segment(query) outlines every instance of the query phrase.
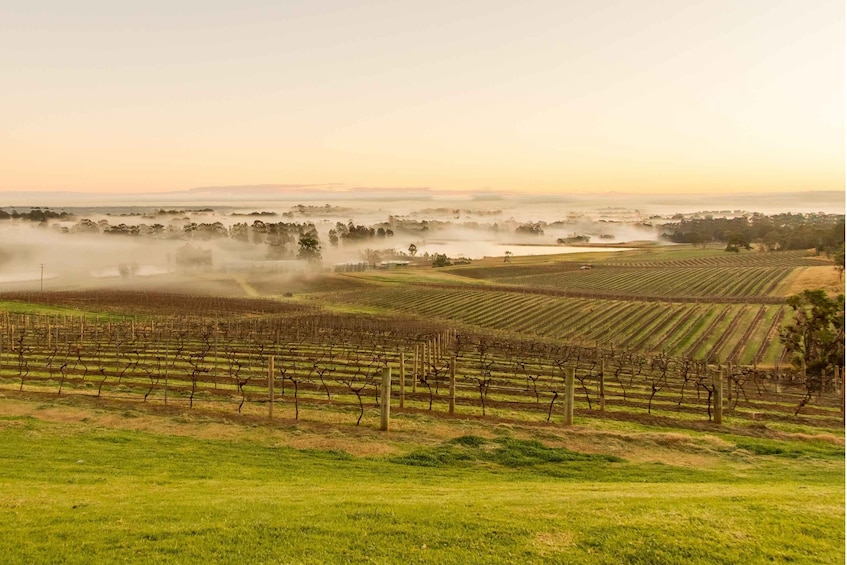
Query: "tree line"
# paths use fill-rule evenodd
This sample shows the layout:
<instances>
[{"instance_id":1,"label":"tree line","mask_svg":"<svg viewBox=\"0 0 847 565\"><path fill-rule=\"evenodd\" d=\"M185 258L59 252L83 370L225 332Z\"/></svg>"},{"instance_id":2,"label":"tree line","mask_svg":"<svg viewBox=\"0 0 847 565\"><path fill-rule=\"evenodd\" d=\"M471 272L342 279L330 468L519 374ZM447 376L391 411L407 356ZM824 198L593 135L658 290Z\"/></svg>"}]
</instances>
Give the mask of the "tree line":
<instances>
[{"instance_id":1,"label":"tree line","mask_svg":"<svg viewBox=\"0 0 847 565\"><path fill-rule=\"evenodd\" d=\"M845 215L817 213L786 213L771 215L754 213L735 217L716 217L710 216L690 218L682 218L677 221L658 226L662 238L677 243L688 243L694 245L703 245L715 242L727 244L727 250L743 248L750 249L754 244L767 251L810 249L815 249L817 253L833 256L840 253L843 258L845 237Z\"/></svg>"}]
</instances>

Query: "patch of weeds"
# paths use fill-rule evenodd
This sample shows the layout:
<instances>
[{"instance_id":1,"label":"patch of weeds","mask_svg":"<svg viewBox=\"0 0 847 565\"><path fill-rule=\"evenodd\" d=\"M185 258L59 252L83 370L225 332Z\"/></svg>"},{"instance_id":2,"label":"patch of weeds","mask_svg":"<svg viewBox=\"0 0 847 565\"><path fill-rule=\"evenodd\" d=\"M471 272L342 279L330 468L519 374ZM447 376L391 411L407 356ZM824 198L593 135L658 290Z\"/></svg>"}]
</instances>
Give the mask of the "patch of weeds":
<instances>
[{"instance_id":1,"label":"patch of weeds","mask_svg":"<svg viewBox=\"0 0 847 565\"><path fill-rule=\"evenodd\" d=\"M453 465L462 465L472 462L488 463L510 468L528 468L547 469L549 464L579 462L600 463L616 463L624 460L611 455L600 455L579 453L563 448L548 447L536 440L523 440L501 437L492 441L476 436L469 435L455 438L438 447L417 450L407 455L391 458L391 462L409 465L429 467L445 467Z\"/></svg>"},{"instance_id":2,"label":"patch of weeds","mask_svg":"<svg viewBox=\"0 0 847 565\"><path fill-rule=\"evenodd\" d=\"M784 455L792 457L797 457L801 454L795 450L791 450L792 453L778 445L765 445L757 442L747 441L740 441L736 443L737 448L747 451L755 455Z\"/></svg>"},{"instance_id":3,"label":"patch of weeds","mask_svg":"<svg viewBox=\"0 0 847 565\"><path fill-rule=\"evenodd\" d=\"M764 439L738 438L734 440L737 449L743 450L755 455L766 456L775 456L794 459L805 456L819 458L833 458L844 457L845 451L843 447L822 442L809 441L802 445L790 445L785 442Z\"/></svg>"},{"instance_id":4,"label":"patch of weeds","mask_svg":"<svg viewBox=\"0 0 847 565\"><path fill-rule=\"evenodd\" d=\"M390 458L391 462L400 464L425 467L445 467L460 464L472 460L471 456L463 451L450 446L441 446L436 448L416 450L406 455Z\"/></svg>"},{"instance_id":5,"label":"patch of weeds","mask_svg":"<svg viewBox=\"0 0 847 565\"><path fill-rule=\"evenodd\" d=\"M480 447L486 443L486 440L482 437L470 435L465 435L453 439L448 442L449 443L462 446L476 448Z\"/></svg>"},{"instance_id":6,"label":"patch of weeds","mask_svg":"<svg viewBox=\"0 0 847 565\"><path fill-rule=\"evenodd\" d=\"M498 449L486 454L485 458L491 461L507 467L524 467L547 463L556 463L582 461L609 462L623 462L621 458L615 456L602 454L588 454L576 452L563 448L546 447L537 440L521 440L509 438L500 438L496 441L501 445Z\"/></svg>"}]
</instances>

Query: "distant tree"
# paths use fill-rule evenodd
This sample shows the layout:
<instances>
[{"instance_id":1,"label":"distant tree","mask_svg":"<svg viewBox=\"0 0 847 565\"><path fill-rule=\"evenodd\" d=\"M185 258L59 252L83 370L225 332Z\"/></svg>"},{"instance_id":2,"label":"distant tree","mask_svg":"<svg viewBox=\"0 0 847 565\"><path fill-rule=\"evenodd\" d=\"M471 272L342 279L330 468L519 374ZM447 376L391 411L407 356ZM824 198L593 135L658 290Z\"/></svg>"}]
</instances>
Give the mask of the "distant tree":
<instances>
[{"instance_id":1,"label":"distant tree","mask_svg":"<svg viewBox=\"0 0 847 565\"><path fill-rule=\"evenodd\" d=\"M511 262L512 252L508 250L506 250L504 256L504 262L509 263L507 262Z\"/></svg>"},{"instance_id":2,"label":"distant tree","mask_svg":"<svg viewBox=\"0 0 847 565\"><path fill-rule=\"evenodd\" d=\"M264 243L267 235L268 229L266 223L260 220L254 220L250 227L250 232L252 236L252 240L254 244L260 244Z\"/></svg>"},{"instance_id":3,"label":"distant tree","mask_svg":"<svg viewBox=\"0 0 847 565\"><path fill-rule=\"evenodd\" d=\"M372 267L376 267L376 265L381 259L381 255L379 251L374 249L366 248L363 253L368 264Z\"/></svg>"},{"instance_id":4,"label":"distant tree","mask_svg":"<svg viewBox=\"0 0 847 565\"><path fill-rule=\"evenodd\" d=\"M844 243L843 243L830 253L830 257L835 264L835 268L836 268L839 274L839 278L843 278L844 273L845 269L845 247Z\"/></svg>"},{"instance_id":5,"label":"distant tree","mask_svg":"<svg viewBox=\"0 0 847 565\"><path fill-rule=\"evenodd\" d=\"M122 223L116 226L110 226L102 232L107 235L115 235L138 236L140 231L137 225L130 226L126 224Z\"/></svg>"},{"instance_id":6,"label":"distant tree","mask_svg":"<svg viewBox=\"0 0 847 565\"><path fill-rule=\"evenodd\" d=\"M544 235L543 224L542 222L537 222L533 223L528 223L518 226L515 230L516 233L523 234L538 236Z\"/></svg>"},{"instance_id":7,"label":"distant tree","mask_svg":"<svg viewBox=\"0 0 847 565\"><path fill-rule=\"evenodd\" d=\"M452 263L449 259L446 254L436 254L432 264L433 267L443 267L452 265Z\"/></svg>"},{"instance_id":8,"label":"distant tree","mask_svg":"<svg viewBox=\"0 0 847 565\"><path fill-rule=\"evenodd\" d=\"M196 224L194 230L194 239L203 240L219 239L229 237L229 232L225 226L220 222L215 222L213 223L204 223Z\"/></svg>"},{"instance_id":9,"label":"distant tree","mask_svg":"<svg viewBox=\"0 0 847 565\"><path fill-rule=\"evenodd\" d=\"M293 251L288 248L295 243L295 239L291 232L296 229L293 225L281 223L271 223L267 224L267 234L266 241L267 249L266 256L271 259L282 259L289 258L293 255ZM299 228L300 236L305 231L311 231Z\"/></svg>"},{"instance_id":10,"label":"distant tree","mask_svg":"<svg viewBox=\"0 0 847 565\"><path fill-rule=\"evenodd\" d=\"M249 225L245 222L241 222L232 225L229 229L229 234L231 239L244 242L249 242Z\"/></svg>"},{"instance_id":11,"label":"distant tree","mask_svg":"<svg viewBox=\"0 0 847 565\"><path fill-rule=\"evenodd\" d=\"M414 257L416 254L418 249L416 245L413 243L411 243L408 248L410 255Z\"/></svg>"},{"instance_id":12,"label":"distant tree","mask_svg":"<svg viewBox=\"0 0 847 565\"><path fill-rule=\"evenodd\" d=\"M70 230L73 233L94 233L99 234L101 230L100 226L91 220L87 218L83 218L76 223Z\"/></svg>"},{"instance_id":13,"label":"distant tree","mask_svg":"<svg viewBox=\"0 0 847 565\"><path fill-rule=\"evenodd\" d=\"M321 248L317 233L314 229L302 232L298 241L300 247L297 256L299 259L303 259L313 263L320 262L322 258L321 253Z\"/></svg>"},{"instance_id":14,"label":"distant tree","mask_svg":"<svg viewBox=\"0 0 847 565\"><path fill-rule=\"evenodd\" d=\"M692 244L692 246L703 245L704 241L702 234L695 232L688 235L688 242Z\"/></svg>"},{"instance_id":15,"label":"distant tree","mask_svg":"<svg viewBox=\"0 0 847 565\"><path fill-rule=\"evenodd\" d=\"M590 236L584 235L575 234L564 238L557 238L557 243L560 244L570 245L571 244L584 244L590 242Z\"/></svg>"},{"instance_id":16,"label":"distant tree","mask_svg":"<svg viewBox=\"0 0 847 565\"><path fill-rule=\"evenodd\" d=\"M765 248L769 251L775 251L779 249L779 233L775 230L770 230L763 236L762 242Z\"/></svg>"},{"instance_id":17,"label":"distant tree","mask_svg":"<svg viewBox=\"0 0 847 565\"><path fill-rule=\"evenodd\" d=\"M724 251L737 252L742 248L749 250L751 247L749 239L744 233L731 233L726 236L727 245Z\"/></svg>"},{"instance_id":18,"label":"distant tree","mask_svg":"<svg viewBox=\"0 0 847 565\"><path fill-rule=\"evenodd\" d=\"M176 265L180 268L199 268L210 267L212 264L212 254L211 250L197 248L188 243L176 250L175 259Z\"/></svg>"}]
</instances>

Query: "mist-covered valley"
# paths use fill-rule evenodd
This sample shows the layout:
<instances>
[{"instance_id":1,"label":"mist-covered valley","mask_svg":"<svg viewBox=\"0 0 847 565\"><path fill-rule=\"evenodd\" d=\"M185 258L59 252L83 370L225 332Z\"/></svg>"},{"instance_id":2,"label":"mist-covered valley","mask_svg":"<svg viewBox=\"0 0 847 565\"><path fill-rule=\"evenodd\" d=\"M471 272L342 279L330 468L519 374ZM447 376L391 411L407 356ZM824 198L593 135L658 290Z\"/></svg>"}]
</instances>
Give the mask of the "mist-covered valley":
<instances>
[{"instance_id":1,"label":"mist-covered valley","mask_svg":"<svg viewBox=\"0 0 847 565\"><path fill-rule=\"evenodd\" d=\"M644 199L649 206L627 206L627 198L619 198L616 206L609 198L470 196L455 195L389 200L385 195L355 200L344 197L316 202L305 196L301 202L278 199L240 204L226 201L218 191L218 202L181 205L166 197L155 205L142 201L93 204L84 198L66 205L3 206L0 210L0 290L55 290L117 286L197 291L200 284L218 276L296 278L351 268L377 268L392 261L428 264L439 254L461 262L481 258L623 249L630 242L670 244L659 236L668 222L687 218L740 216L749 212L742 208L708 209L680 201L674 209L671 202ZM837 200L823 202L832 211L838 212Z\"/></svg>"}]
</instances>

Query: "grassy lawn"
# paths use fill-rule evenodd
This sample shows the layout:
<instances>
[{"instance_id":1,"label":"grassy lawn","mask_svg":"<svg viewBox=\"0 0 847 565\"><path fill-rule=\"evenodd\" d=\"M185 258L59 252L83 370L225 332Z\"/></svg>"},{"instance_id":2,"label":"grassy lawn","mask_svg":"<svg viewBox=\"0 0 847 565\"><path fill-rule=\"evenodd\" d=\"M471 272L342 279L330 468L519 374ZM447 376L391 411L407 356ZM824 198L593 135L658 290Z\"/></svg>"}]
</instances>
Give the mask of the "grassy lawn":
<instances>
[{"instance_id":1,"label":"grassy lawn","mask_svg":"<svg viewBox=\"0 0 847 565\"><path fill-rule=\"evenodd\" d=\"M396 430L384 435L369 427L228 419L174 413L161 414L69 401L42 402L2 398L0 406L0 549L6 563L63 562L255 562L620 563L835 563L844 562L844 439L828 436L798 439L786 434L768 438L669 430L616 422L591 427L530 429L490 423L398 416Z\"/></svg>"}]
</instances>

